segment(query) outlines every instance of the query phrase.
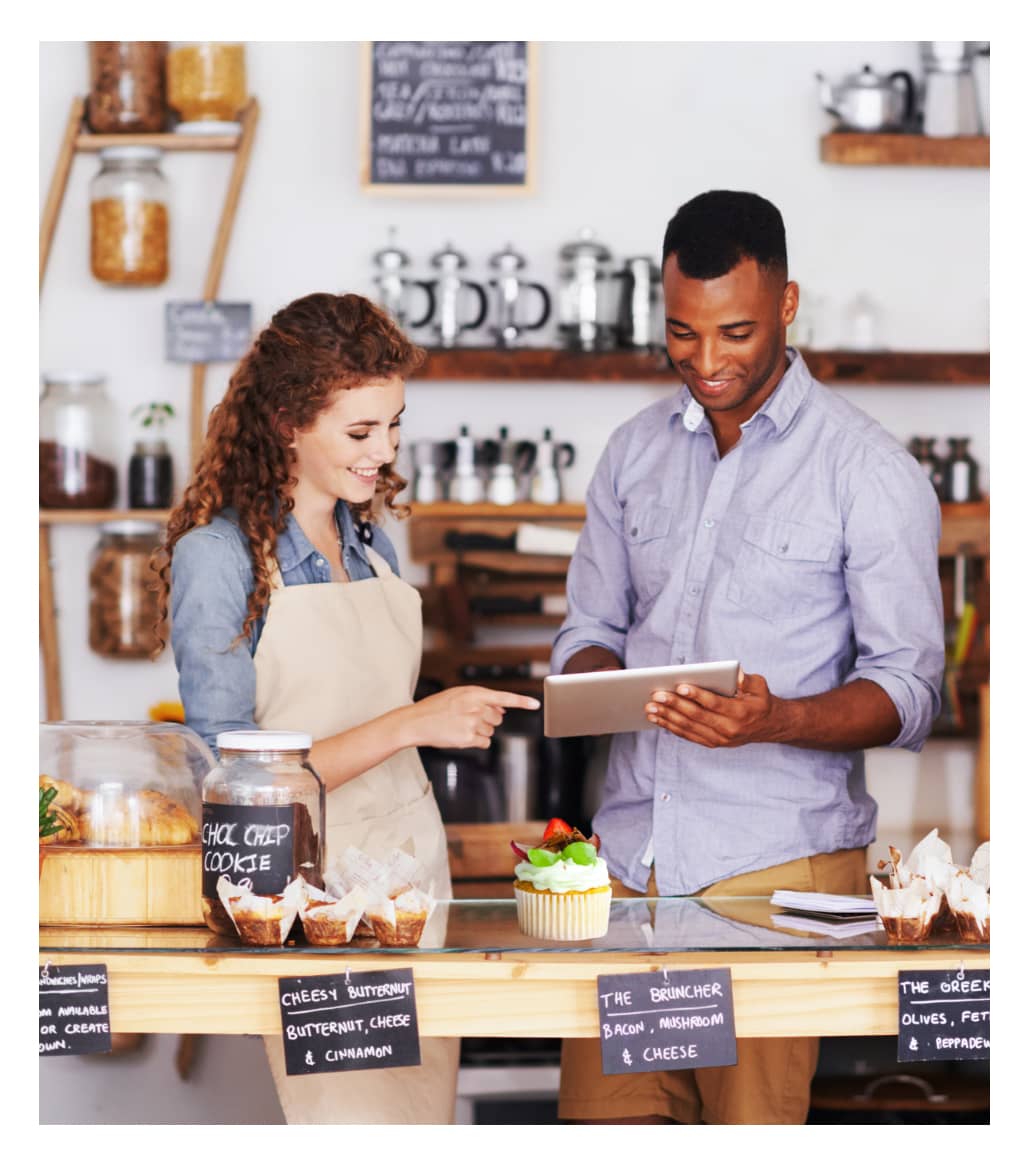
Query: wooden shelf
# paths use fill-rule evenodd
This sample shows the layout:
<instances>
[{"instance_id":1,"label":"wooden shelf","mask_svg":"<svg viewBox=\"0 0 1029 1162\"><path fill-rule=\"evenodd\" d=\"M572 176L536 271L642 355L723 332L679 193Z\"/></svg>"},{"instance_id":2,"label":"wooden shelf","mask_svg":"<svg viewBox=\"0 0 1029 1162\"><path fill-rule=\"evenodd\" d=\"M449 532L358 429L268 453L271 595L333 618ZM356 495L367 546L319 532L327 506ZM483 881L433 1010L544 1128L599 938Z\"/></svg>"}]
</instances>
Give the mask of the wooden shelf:
<instances>
[{"instance_id":1,"label":"wooden shelf","mask_svg":"<svg viewBox=\"0 0 1029 1162\"><path fill-rule=\"evenodd\" d=\"M146 146L174 152L233 152L239 147L241 134L198 136L174 133L142 134L99 134L83 129L75 139L75 151L83 153L93 153L107 148L127 146Z\"/></svg>"},{"instance_id":2,"label":"wooden shelf","mask_svg":"<svg viewBox=\"0 0 1029 1162\"><path fill-rule=\"evenodd\" d=\"M907 166L935 166L977 168L988 168L990 163L990 137L972 136L948 138L927 137L921 134L871 134L843 132L825 134L820 140L820 157L823 162L835 164Z\"/></svg>"},{"instance_id":3,"label":"wooden shelf","mask_svg":"<svg viewBox=\"0 0 1029 1162\"><path fill-rule=\"evenodd\" d=\"M117 510L83 510L39 509L39 524L44 525L96 525L104 523L131 520L148 521L163 524L167 522L171 510L141 509Z\"/></svg>"},{"instance_id":4,"label":"wooden shelf","mask_svg":"<svg viewBox=\"0 0 1029 1162\"><path fill-rule=\"evenodd\" d=\"M631 351L579 352L555 348L524 348L512 350L472 347L449 349L429 349L429 358L412 381L484 382L495 381L610 383L675 383L679 379L663 350L647 353ZM988 385L991 360L988 352L930 352L815 350L802 352L813 376L823 382L853 385Z\"/></svg>"}]
</instances>

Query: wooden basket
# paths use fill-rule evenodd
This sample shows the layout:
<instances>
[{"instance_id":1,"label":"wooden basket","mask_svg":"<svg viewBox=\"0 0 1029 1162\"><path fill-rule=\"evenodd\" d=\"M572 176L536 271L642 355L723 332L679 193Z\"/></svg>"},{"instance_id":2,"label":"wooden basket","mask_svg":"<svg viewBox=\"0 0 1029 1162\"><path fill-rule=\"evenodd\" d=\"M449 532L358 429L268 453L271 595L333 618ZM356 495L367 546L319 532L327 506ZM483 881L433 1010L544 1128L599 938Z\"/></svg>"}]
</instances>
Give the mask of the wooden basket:
<instances>
[{"instance_id":1,"label":"wooden basket","mask_svg":"<svg viewBox=\"0 0 1029 1162\"><path fill-rule=\"evenodd\" d=\"M46 847L39 882L39 923L45 925L204 925L201 900L202 880L200 844L164 847L102 849L56 844Z\"/></svg>"}]
</instances>

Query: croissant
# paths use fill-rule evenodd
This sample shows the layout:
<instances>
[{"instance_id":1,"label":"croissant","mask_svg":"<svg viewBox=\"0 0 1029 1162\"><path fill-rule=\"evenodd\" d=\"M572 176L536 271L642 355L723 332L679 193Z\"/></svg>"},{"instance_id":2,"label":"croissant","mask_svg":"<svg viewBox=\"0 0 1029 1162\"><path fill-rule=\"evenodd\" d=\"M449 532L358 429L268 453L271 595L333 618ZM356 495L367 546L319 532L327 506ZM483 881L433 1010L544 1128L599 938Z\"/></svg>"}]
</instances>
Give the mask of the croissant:
<instances>
[{"instance_id":1,"label":"croissant","mask_svg":"<svg viewBox=\"0 0 1029 1162\"><path fill-rule=\"evenodd\" d=\"M83 840L94 846L174 846L196 842L199 834L197 825L192 816L184 807L157 791L146 790L133 797L117 800L112 803L95 796L81 819Z\"/></svg>"},{"instance_id":2,"label":"croissant","mask_svg":"<svg viewBox=\"0 0 1029 1162\"><path fill-rule=\"evenodd\" d=\"M85 794L80 789L65 781L42 774L38 777L40 790L54 788L58 791L52 802L52 807L60 807L71 813L79 813L85 805Z\"/></svg>"},{"instance_id":3,"label":"croissant","mask_svg":"<svg viewBox=\"0 0 1029 1162\"><path fill-rule=\"evenodd\" d=\"M40 846L58 843L65 844L78 842L82 838L78 818L64 806L58 806L56 800L51 804L50 811L56 816L56 821L60 826L60 830L39 839Z\"/></svg>"}]
</instances>

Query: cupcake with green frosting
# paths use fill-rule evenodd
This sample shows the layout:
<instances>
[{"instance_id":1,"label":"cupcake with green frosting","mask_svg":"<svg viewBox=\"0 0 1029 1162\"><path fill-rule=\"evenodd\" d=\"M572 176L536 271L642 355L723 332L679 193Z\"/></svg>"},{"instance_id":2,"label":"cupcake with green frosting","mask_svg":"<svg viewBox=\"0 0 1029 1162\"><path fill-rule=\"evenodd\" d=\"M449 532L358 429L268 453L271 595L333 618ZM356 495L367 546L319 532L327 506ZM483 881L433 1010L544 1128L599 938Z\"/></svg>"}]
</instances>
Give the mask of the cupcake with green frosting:
<instances>
[{"instance_id":1,"label":"cupcake with green frosting","mask_svg":"<svg viewBox=\"0 0 1029 1162\"><path fill-rule=\"evenodd\" d=\"M512 848L520 859L514 870L515 877L514 888L520 932L533 938L570 941L597 939L607 933L612 892L606 862L598 856L596 847L577 829L556 818L550 821L538 846L528 847L512 842Z\"/></svg>"}]
</instances>

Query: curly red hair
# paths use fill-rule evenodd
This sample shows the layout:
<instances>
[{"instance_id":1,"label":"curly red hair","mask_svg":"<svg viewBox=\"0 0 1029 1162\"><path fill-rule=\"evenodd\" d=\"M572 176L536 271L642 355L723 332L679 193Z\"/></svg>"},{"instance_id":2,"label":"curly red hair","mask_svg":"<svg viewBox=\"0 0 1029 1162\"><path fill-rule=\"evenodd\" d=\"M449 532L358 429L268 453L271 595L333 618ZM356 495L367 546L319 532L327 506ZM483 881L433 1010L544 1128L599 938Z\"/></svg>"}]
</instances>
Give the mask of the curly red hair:
<instances>
[{"instance_id":1,"label":"curly red hair","mask_svg":"<svg viewBox=\"0 0 1029 1162\"><path fill-rule=\"evenodd\" d=\"M159 577L160 625L167 615L171 562L176 543L192 528L208 524L223 508L234 507L249 548L255 581L239 636L245 637L266 607L270 594L269 561L294 503L288 492L298 483L293 471L295 456L289 445L295 432L307 430L333 401L336 391L361 386L378 379L408 376L424 362L426 351L411 342L388 314L361 295L317 293L301 297L277 312L237 366L224 397L210 414L206 436L191 480L169 520L162 546L154 553L153 566ZM408 482L384 464L375 486L384 506L401 519L409 514L409 507L394 502ZM357 520L374 520L373 502L350 508Z\"/></svg>"}]
</instances>

